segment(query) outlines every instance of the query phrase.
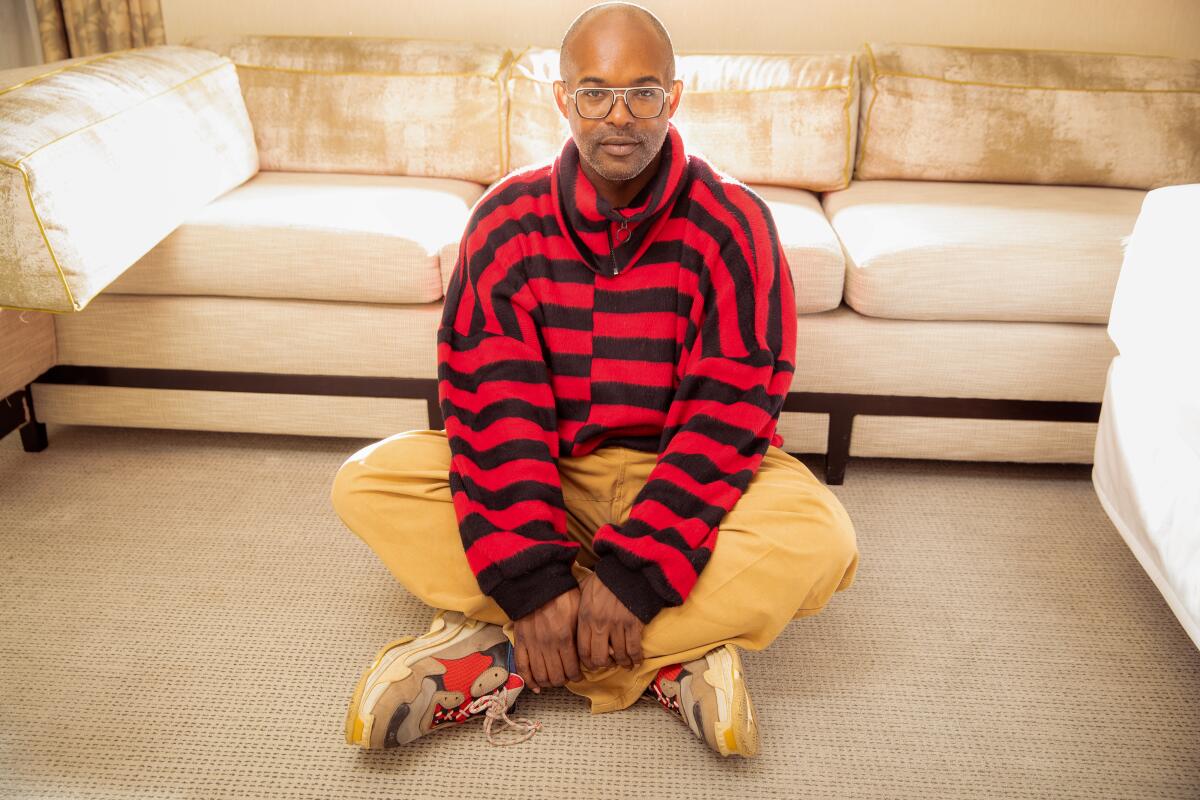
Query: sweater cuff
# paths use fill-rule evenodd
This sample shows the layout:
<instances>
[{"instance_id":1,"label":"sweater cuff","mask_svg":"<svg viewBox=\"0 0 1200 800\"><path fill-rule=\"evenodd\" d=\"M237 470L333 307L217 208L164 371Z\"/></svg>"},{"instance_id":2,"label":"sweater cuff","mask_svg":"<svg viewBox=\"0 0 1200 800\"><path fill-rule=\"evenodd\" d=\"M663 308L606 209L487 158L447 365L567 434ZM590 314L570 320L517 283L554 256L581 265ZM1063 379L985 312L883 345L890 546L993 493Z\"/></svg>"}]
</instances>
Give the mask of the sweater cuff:
<instances>
[{"instance_id":1,"label":"sweater cuff","mask_svg":"<svg viewBox=\"0 0 1200 800\"><path fill-rule=\"evenodd\" d=\"M538 569L515 578L504 579L487 593L513 621L529 614L570 589L577 588L578 584L568 564L561 562L553 562L544 565Z\"/></svg>"},{"instance_id":2,"label":"sweater cuff","mask_svg":"<svg viewBox=\"0 0 1200 800\"><path fill-rule=\"evenodd\" d=\"M602 582L638 619L647 624L657 615L666 604L665 600L653 590L641 571L629 569L615 554L609 553L598 560L594 567L594 573Z\"/></svg>"}]
</instances>

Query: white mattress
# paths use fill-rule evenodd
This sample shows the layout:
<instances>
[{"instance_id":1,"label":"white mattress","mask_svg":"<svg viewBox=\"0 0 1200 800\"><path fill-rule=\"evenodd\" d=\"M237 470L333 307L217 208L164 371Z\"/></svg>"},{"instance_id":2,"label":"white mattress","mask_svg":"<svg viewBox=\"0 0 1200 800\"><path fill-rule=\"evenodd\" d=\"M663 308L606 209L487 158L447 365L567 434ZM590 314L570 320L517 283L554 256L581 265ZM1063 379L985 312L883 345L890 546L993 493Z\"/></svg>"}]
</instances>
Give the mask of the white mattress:
<instances>
[{"instance_id":1,"label":"white mattress","mask_svg":"<svg viewBox=\"0 0 1200 800\"><path fill-rule=\"evenodd\" d=\"M1117 356L1110 365L1097 435L1092 478L1099 500L1139 562L1154 582L1194 643L1200 648L1200 436L1196 436L1196 420L1190 419L1189 398L1179 391L1185 387L1165 388L1160 376L1126 356Z\"/></svg>"}]
</instances>

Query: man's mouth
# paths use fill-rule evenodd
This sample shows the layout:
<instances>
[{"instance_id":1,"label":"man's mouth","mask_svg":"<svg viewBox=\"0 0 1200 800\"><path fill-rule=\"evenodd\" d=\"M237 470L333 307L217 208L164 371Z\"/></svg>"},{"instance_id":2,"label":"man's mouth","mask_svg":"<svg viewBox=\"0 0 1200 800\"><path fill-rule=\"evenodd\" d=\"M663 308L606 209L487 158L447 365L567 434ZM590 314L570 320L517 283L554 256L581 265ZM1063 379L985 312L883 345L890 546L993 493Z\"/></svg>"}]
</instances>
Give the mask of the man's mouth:
<instances>
[{"instance_id":1,"label":"man's mouth","mask_svg":"<svg viewBox=\"0 0 1200 800\"><path fill-rule=\"evenodd\" d=\"M630 154L640 145L636 140L614 137L600 141L601 148L607 153L614 156L625 156Z\"/></svg>"}]
</instances>

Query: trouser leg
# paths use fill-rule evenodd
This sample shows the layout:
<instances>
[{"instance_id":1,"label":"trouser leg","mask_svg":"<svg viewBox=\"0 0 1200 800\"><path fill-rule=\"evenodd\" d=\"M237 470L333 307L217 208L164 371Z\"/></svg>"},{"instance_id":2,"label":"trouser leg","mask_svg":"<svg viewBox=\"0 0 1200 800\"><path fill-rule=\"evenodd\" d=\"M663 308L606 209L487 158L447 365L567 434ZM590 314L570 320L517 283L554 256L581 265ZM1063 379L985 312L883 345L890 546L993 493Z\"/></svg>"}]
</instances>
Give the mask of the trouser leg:
<instances>
[{"instance_id":1,"label":"trouser leg","mask_svg":"<svg viewBox=\"0 0 1200 800\"><path fill-rule=\"evenodd\" d=\"M772 446L743 496L721 523L714 552L684 605L665 608L643 631L643 664L632 670L616 667L583 671L584 680L566 684L572 692L589 698L593 714L616 710L633 704L661 666L692 659L727 641L751 650L764 649L793 618L818 613L836 591L850 587L858 562L854 528L837 498L799 460ZM444 430L415 430L398 434L363 448L345 462L334 481L332 499L338 514L377 554L397 580L426 604L503 626L506 637L515 642L512 622L492 599L482 594L468 565L460 537L449 484L450 451ZM595 559L590 543L595 531L609 521L623 521L656 461L656 454L609 446L582 457L558 459L569 535L583 545L571 569L579 581L588 575Z\"/></svg>"},{"instance_id":2,"label":"trouser leg","mask_svg":"<svg viewBox=\"0 0 1200 800\"><path fill-rule=\"evenodd\" d=\"M752 651L767 647L793 618L819 613L835 592L851 587L859 563L855 531L847 513L832 492L801 462L780 449L771 446L746 491L722 521L713 553L683 605L665 608L643 629L643 664L633 669L612 667L587 675L588 681L567 684L571 691L589 697L593 714L625 708L635 702L661 667L697 658L726 641ZM625 471L617 489L615 516L622 522L656 462L656 454L625 450Z\"/></svg>"},{"instance_id":3,"label":"trouser leg","mask_svg":"<svg viewBox=\"0 0 1200 800\"><path fill-rule=\"evenodd\" d=\"M450 452L445 430L424 429L403 432L366 446L348 458L336 475L331 492L333 507L348 527L369 545L396 579L414 595L433 608L461 611L469 617L503 626L508 639L515 642L512 621L493 599L483 594L466 560L449 483ZM612 502L611 484L607 489L597 487L620 462L593 455L576 459L562 458L559 465L566 465L562 484L567 513L568 534L584 545L572 568L578 581L588 572L581 566L595 561L590 552L592 534L605 522ZM587 458L589 465L571 467Z\"/></svg>"}]
</instances>

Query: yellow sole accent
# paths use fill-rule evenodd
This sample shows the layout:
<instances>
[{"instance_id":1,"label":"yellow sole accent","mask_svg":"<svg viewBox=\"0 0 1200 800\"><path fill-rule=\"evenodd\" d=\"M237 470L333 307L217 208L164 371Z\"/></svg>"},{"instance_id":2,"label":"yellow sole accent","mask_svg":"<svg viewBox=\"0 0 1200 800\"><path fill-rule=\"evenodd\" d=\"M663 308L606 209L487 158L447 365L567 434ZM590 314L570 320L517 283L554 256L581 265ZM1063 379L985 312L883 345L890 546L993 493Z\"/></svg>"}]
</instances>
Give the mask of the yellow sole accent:
<instances>
[{"instance_id":1,"label":"yellow sole accent","mask_svg":"<svg viewBox=\"0 0 1200 800\"><path fill-rule=\"evenodd\" d=\"M727 696L728 704L728 718L714 720L715 740L722 756L738 754L748 758L758 753L758 734L753 706L744 682L744 670L738 649L732 645L727 644L708 656L713 667L705 671L704 678L717 692ZM730 681L729 686L725 684L726 675Z\"/></svg>"},{"instance_id":2,"label":"yellow sole accent","mask_svg":"<svg viewBox=\"0 0 1200 800\"><path fill-rule=\"evenodd\" d=\"M371 666L365 669L357 682L349 704L345 720L345 736L347 744L362 744L364 724L358 714L360 702L369 677L378 665L385 654L393 647L411 641L416 637L409 636L391 642L380 650Z\"/></svg>"}]
</instances>

